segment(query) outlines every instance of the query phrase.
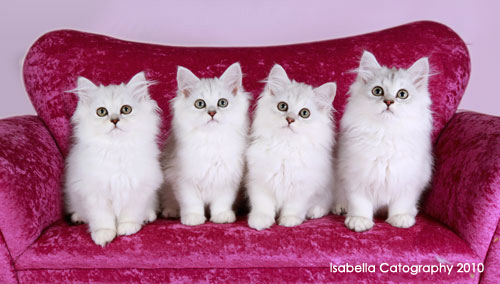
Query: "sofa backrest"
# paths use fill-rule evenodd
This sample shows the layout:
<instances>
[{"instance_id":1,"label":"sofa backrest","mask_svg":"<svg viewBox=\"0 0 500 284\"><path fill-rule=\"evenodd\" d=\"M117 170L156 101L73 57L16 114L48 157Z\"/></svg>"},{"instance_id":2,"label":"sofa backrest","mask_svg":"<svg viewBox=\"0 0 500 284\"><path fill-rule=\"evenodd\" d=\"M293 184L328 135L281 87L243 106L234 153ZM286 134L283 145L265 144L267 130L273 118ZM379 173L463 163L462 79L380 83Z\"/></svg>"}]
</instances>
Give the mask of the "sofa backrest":
<instances>
[{"instance_id":1,"label":"sofa backrest","mask_svg":"<svg viewBox=\"0 0 500 284\"><path fill-rule=\"evenodd\" d=\"M435 75L430 78L429 85L433 103L435 137L455 112L468 82L470 71L470 61L468 51L462 39L448 27L438 23L425 21L412 23L381 31L352 37L317 42L280 46L258 47L174 47L125 41L105 36L69 30L54 31L44 35L33 44L26 56L23 71L26 90L38 114L51 131L63 155L67 154L71 139L71 128L70 119L76 107L78 99L75 94L64 92L76 87L77 76L83 76L96 83L105 85L126 82L135 74L144 69L147 79L159 82L150 87L150 93L163 111L162 141L166 137L170 123L169 100L175 97L177 65L189 68L199 77L220 76L227 67L236 61L240 62L245 75L243 82L245 89L257 98L264 86L263 82L274 63L282 64L291 79L316 86L332 81L336 81L338 89L334 103L337 123L343 113L349 89L356 75L350 71L357 67L363 50L371 51L382 65L408 68L420 57L429 57L432 71Z\"/></svg>"}]
</instances>

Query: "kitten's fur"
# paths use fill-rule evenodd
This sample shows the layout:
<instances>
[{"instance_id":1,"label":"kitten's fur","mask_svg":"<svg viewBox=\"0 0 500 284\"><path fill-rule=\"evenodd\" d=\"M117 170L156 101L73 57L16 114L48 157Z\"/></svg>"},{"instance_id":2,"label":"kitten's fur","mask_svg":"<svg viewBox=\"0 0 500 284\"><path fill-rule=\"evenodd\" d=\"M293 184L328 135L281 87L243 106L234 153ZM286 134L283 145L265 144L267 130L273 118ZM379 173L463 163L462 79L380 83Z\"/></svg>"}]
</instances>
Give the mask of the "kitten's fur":
<instances>
[{"instance_id":1,"label":"kitten's fur","mask_svg":"<svg viewBox=\"0 0 500 284\"><path fill-rule=\"evenodd\" d=\"M431 178L432 167L431 138L432 120L430 95L428 89L429 64L427 57L417 61L408 69L399 69L380 66L373 54L365 51L362 57L355 82L350 88L350 97L342 119L338 147L337 171L341 188L347 201L347 216L345 223L347 227L358 232L368 230L374 225L372 219L374 212L388 208L387 222L396 227L409 228L415 223L418 199ZM409 94L406 100L395 96L401 89L405 89ZM376 86L383 87L384 95L376 96L372 93ZM337 204L336 208L339 212L343 204Z\"/></svg>"},{"instance_id":2,"label":"kitten's fur","mask_svg":"<svg viewBox=\"0 0 500 284\"><path fill-rule=\"evenodd\" d=\"M229 67L220 78L199 79L190 70L179 66L177 75L178 93L171 103L173 115L171 132L165 148L163 161L165 184L161 196L164 217L181 217L181 222L186 225L199 225L206 221L204 207L209 206L212 221L218 223L227 223L235 221L235 215L232 209L242 178L244 165L244 152L247 144L248 126L248 95L242 87L242 72L238 62ZM194 106L195 102L200 99L206 103L205 107L199 109ZM226 99L228 103L227 107L221 107L217 104L221 99ZM208 114L212 111L216 112L213 118Z\"/></svg>"},{"instance_id":3,"label":"kitten's fur","mask_svg":"<svg viewBox=\"0 0 500 284\"><path fill-rule=\"evenodd\" d=\"M92 238L96 244L104 246L117 235L128 235L136 233L144 223L156 220L157 190L163 181L159 156L160 152L157 143L160 122L159 109L156 102L150 98L147 88L152 83L145 79L144 72L135 75L127 84L102 86L97 86L83 76L78 78L76 89L71 91L78 94L79 102L72 119L75 143L70 152L67 161L66 184L65 188L67 208L73 222L88 222ZM96 110L101 107L106 107L108 114L102 117L96 115ZM124 114L120 111L125 104L133 108L129 114ZM113 119L119 119L115 126Z\"/></svg>"},{"instance_id":4,"label":"kitten's fur","mask_svg":"<svg viewBox=\"0 0 500 284\"><path fill-rule=\"evenodd\" d=\"M280 212L279 224L285 226L295 226L301 224L306 217L317 218L327 214L332 205L333 169L332 158L332 149L334 142L334 127L332 115L332 104L336 91L336 83L327 83L314 89L310 86L289 79L284 69L279 65L275 65L270 72L265 89L259 99L251 131L251 142L247 152L248 170L247 187L251 209L248 222L250 227L260 230L270 227L275 221L275 214ZM310 109L310 117L302 118L298 113L304 108ZM277 104L281 102L288 103L287 111L280 111ZM295 119L291 124L287 119Z\"/></svg>"}]
</instances>

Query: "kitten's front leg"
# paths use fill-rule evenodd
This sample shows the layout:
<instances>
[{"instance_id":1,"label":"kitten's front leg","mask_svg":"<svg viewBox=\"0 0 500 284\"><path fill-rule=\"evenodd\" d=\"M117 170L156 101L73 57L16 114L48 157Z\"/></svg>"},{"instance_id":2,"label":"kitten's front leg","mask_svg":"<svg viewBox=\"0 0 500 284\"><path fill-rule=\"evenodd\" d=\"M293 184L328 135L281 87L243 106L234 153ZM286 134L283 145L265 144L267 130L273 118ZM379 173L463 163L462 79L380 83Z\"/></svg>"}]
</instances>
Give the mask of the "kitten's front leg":
<instances>
[{"instance_id":1,"label":"kitten's front leg","mask_svg":"<svg viewBox=\"0 0 500 284\"><path fill-rule=\"evenodd\" d=\"M280 213L279 221L279 225L289 227L300 225L304 221L307 209L307 205L308 199L301 196L293 200L287 200L284 205Z\"/></svg>"},{"instance_id":2,"label":"kitten's front leg","mask_svg":"<svg viewBox=\"0 0 500 284\"><path fill-rule=\"evenodd\" d=\"M389 205L388 219L385 221L395 227L404 228L409 228L415 224L415 217L418 211L416 206L418 199L418 195L416 196L413 194L402 194L390 204Z\"/></svg>"},{"instance_id":3,"label":"kitten's front leg","mask_svg":"<svg viewBox=\"0 0 500 284\"><path fill-rule=\"evenodd\" d=\"M180 207L180 211L181 223L185 225L192 226L199 225L205 223L206 219L204 212L204 203L201 197L198 189L193 185L186 183L184 183L179 185L176 192Z\"/></svg>"},{"instance_id":4,"label":"kitten's front leg","mask_svg":"<svg viewBox=\"0 0 500 284\"><path fill-rule=\"evenodd\" d=\"M270 189L267 189L265 184L253 183L248 183L248 193L250 201L251 211L248 217L248 225L252 228L257 230L261 230L266 229L272 226L275 222L276 207L274 197Z\"/></svg>"},{"instance_id":5,"label":"kitten's front leg","mask_svg":"<svg viewBox=\"0 0 500 284\"><path fill-rule=\"evenodd\" d=\"M96 199L86 201L86 208L88 211L89 230L90 230L92 239L96 244L104 247L108 243L112 241L116 236L116 225L115 216L110 203L103 199Z\"/></svg>"},{"instance_id":6,"label":"kitten's front leg","mask_svg":"<svg viewBox=\"0 0 500 284\"><path fill-rule=\"evenodd\" d=\"M153 213L155 208L147 208L150 206L154 206L148 196L144 196L144 194L136 194L130 193L130 200L122 207L118 218L118 222L117 231L119 236L126 235L131 235L137 233L141 229L143 221L147 218L153 216L146 216L150 214L152 209Z\"/></svg>"},{"instance_id":7,"label":"kitten's front leg","mask_svg":"<svg viewBox=\"0 0 500 284\"><path fill-rule=\"evenodd\" d=\"M348 198L348 209L347 216L345 220L345 224L348 228L357 232L362 232L370 229L373 227L374 223L372 219L373 217L373 205L370 199L362 194L364 193L356 192L350 194Z\"/></svg>"},{"instance_id":8,"label":"kitten's front leg","mask_svg":"<svg viewBox=\"0 0 500 284\"><path fill-rule=\"evenodd\" d=\"M235 215L232 209L233 204L235 199L235 189L230 192L224 192L217 196L213 199L210 205L211 216L210 220L215 223L233 223L236 219Z\"/></svg>"}]
</instances>

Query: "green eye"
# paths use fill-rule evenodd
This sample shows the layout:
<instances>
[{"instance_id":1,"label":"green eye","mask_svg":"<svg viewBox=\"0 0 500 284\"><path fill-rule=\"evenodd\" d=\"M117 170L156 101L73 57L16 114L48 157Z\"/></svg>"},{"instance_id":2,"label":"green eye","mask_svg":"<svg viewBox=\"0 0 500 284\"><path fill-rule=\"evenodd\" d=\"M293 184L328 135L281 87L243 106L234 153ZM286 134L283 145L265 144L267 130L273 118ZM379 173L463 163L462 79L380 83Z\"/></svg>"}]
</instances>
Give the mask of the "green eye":
<instances>
[{"instance_id":1,"label":"green eye","mask_svg":"<svg viewBox=\"0 0 500 284\"><path fill-rule=\"evenodd\" d=\"M103 117L107 115L108 113L107 109L103 107L99 107L96 111L96 112L99 117Z\"/></svg>"},{"instance_id":2,"label":"green eye","mask_svg":"<svg viewBox=\"0 0 500 284\"><path fill-rule=\"evenodd\" d=\"M130 114L132 111L132 107L128 105L123 105L121 108L120 112L123 114Z\"/></svg>"},{"instance_id":3,"label":"green eye","mask_svg":"<svg viewBox=\"0 0 500 284\"><path fill-rule=\"evenodd\" d=\"M299 112L299 116L301 116L303 118L308 118L310 116L310 112L309 109L305 108L301 109Z\"/></svg>"},{"instance_id":4,"label":"green eye","mask_svg":"<svg viewBox=\"0 0 500 284\"><path fill-rule=\"evenodd\" d=\"M409 92L404 89L402 89L398 91L397 94L397 98L401 99L405 99L408 98L409 94L407 93Z\"/></svg>"},{"instance_id":5,"label":"green eye","mask_svg":"<svg viewBox=\"0 0 500 284\"><path fill-rule=\"evenodd\" d=\"M288 110L288 104L285 102L279 102L277 106L278 110L283 111L283 112Z\"/></svg>"},{"instance_id":6,"label":"green eye","mask_svg":"<svg viewBox=\"0 0 500 284\"><path fill-rule=\"evenodd\" d=\"M194 105L197 109L201 109L206 107L206 105L205 101L201 99L197 99L194 104Z\"/></svg>"},{"instance_id":7,"label":"green eye","mask_svg":"<svg viewBox=\"0 0 500 284\"><path fill-rule=\"evenodd\" d=\"M382 96L384 95L384 91L382 87L378 86L374 87L372 90L372 94L375 96Z\"/></svg>"},{"instance_id":8,"label":"green eye","mask_svg":"<svg viewBox=\"0 0 500 284\"><path fill-rule=\"evenodd\" d=\"M224 98L222 98L218 100L218 106L222 108L224 108L228 106L228 100Z\"/></svg>"}]
</instances>

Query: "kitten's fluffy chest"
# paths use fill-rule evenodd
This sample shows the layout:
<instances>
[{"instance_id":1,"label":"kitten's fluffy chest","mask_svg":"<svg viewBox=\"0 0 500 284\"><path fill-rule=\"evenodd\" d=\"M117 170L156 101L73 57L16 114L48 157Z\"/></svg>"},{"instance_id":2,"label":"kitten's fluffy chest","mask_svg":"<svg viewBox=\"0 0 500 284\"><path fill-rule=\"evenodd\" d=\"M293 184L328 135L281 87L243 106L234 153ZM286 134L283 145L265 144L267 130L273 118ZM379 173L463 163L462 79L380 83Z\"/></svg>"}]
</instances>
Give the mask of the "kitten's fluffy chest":
<instances>
[{"instance_id":1,"label":"kitten's fluffy chest","mask_svg":"<svg viewBox=\"0 0 500 284\"><path fill-rule=\"evenodd\" d=\"M210 187L219 180L223 180L241 171L243 164L242 158L246 143L246 137L238 132L233 130L221 129L209 132L205 131L196 131L187 136L182 140L178 142L178 157L177 161L181 167L181 172L188 178L192 179L201 187Z\"/></svg>"}]
</instances>

